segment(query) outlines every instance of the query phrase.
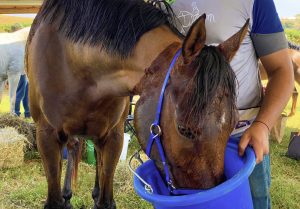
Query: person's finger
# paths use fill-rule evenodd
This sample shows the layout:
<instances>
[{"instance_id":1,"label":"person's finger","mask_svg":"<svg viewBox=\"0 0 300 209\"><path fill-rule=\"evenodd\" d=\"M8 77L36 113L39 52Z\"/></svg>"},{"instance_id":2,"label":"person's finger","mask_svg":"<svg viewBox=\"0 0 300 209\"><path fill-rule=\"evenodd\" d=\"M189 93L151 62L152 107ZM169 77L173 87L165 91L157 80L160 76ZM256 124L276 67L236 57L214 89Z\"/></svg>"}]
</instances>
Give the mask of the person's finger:
<instances>
[{"instance_id":1,"label":"person's finger","mask_svg":"<svg viewBox=\"0 0 300 209\"><path fill-rule=\"evenodd\" d=\"M259 164L263 159L264 152L262 147L261 144L257 143L255 143L254 142L253 147L256 157L256 164Z\"/></svg>"},{"instance_id":2,"label":"person's finger","mask_svg":"<svg viewBox=\"0 0 300 209\"><path fill-rule=\"evenodd\" d=\"M243 134L239 143L238 150L240 156L243 156L246 148L249 143L249 142L251 138L248 134L244 133L246 134Z\"/></svg>"},{"instance_id":3,"label":"person's finger","mask_svg":"<svg viewBox=\"0 0 300 209\"><path fill-rule=\"evenodd\" d=\"M263 152L264 155L268 155L269 154L269 145L267 144L264 147L264 152ZM267 142L268 143L268 142Z\"/></svg>"}]
</instances>

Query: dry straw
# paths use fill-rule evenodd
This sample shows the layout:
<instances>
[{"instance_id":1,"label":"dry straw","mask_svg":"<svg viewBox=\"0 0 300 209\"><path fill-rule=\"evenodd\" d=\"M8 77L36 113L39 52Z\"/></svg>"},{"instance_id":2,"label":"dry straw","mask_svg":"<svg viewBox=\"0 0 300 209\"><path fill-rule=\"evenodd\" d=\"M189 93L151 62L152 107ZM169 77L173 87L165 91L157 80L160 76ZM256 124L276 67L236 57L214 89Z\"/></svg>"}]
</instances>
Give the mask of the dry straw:
<instances>
[{"instance_id":1,"label":"dry straw","mask_svg":"<svg viewBox=\"0 0 300 209\"><path fill-rule=\"evenodd\" d=\"M27 141L28 143L28 141L25 136L22 135L18 133L16 129L11 127L7 127L0 129L0 168L10 168L19 166L23 164L24 158L24 146Z\"/></svg>"},{"instance_id":2,"label":"dry straw","mask_svg":"<svg viewBox=\"0 0 300 209\"><path fill-rule=\"evenodd\" d=\"M0 128L11 127L15 128L18 132L19 133L25 136L28 140L34 147L36 146L36 142L35 137L36 128L34 124L27 121L19 117L16 117L16 116L9 113L4 113L6 114L0 114ZM27 147L27 151L29 148L30 147Z\"/></svg>"}]
</instances>

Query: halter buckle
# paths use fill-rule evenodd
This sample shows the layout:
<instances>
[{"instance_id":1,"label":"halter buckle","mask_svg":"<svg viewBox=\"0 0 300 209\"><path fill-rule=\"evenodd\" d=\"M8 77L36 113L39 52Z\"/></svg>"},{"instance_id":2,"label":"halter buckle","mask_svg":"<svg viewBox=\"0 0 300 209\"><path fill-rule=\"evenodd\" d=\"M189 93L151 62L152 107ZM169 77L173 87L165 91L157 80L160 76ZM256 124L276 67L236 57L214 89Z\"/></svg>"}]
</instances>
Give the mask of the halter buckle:
<instances>
[{"instance_id":1,"label":"halter buckle","mask_svg":"<svg viewBox=\"0 0 300 209\"><path fill-rule=\"evenodd\" d=\"M176 190L176 188L173 184L172 180L170 179L167 183L169 187L173 190Z\"/></svg>"},{"instance_id":2,"label":"halter buckle","mask_svg":"<svg viewBox=\"0 0 300 209\"><path fill-rule=\"evenodd\" d=\"M157 124L153 124L155 123L151 124L150 128L150 132L154 137L154 138L161 135L162 131L161 132L161 127Z\"/></svg>"}]
</instances>

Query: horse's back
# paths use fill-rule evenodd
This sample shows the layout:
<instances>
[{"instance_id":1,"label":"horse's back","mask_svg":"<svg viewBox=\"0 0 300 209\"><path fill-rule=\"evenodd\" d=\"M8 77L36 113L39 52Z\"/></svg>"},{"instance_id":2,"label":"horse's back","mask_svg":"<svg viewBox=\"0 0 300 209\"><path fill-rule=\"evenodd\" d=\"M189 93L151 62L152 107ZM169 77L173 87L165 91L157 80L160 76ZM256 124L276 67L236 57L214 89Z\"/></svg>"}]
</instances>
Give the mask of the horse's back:
<instances>
[{"instance_id":1,"label":"horse's back","mask_svg":"<svg viewBox=\"0 0 300 209\"><path fill-rule=\"evenodd\" d=\"M28 33L28 29L26 27L26 31L22 31L22 36L17 36L13 33L0 33L0 72L1 74L14 73L19 73L23 74L24 72L24 61L25 45Z\"/></svg>"},{"instance_id":2,"label":"horse's back","mask_svg":"<svg viewBox=\"0 0 300 209\"><path fill-rule=\"evenodd\" d=\"M20 30L16 31L12 33L0 33L0 44L7 44L15 42L23 42L25 44L26 41L30 30L30 27L27 27Z\"/></svg>"},{"instance_id":3,"label":"horse's back","mask_svg":"<svg viewBox=\"0 0 300 209\"><path fill-rule=\"evenodd\" d=\"M30 31L30 27L25 27L25 28L18 30L12 33L15 38L16 39L24 41L26 41L28 37Z\"/></svg>"}]
</instances>

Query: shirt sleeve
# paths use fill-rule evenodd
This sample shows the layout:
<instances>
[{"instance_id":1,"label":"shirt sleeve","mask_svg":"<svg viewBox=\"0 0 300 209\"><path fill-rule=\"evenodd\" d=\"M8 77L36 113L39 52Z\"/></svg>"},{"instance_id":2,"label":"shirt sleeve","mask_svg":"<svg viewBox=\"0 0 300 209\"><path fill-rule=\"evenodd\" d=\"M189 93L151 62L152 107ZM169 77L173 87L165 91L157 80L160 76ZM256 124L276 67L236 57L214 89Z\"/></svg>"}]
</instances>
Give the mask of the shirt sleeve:
<instances>
[{"instance_id":1,"label":"shirt sleeve","mask_svg":"<svg viewBox=\"0 0 300 209\"><path fill-rule=\"evenodd\" d=\"M283 28L276 10L275 4L274 4L273 0L254 0L252 18L253 16L253 22L251 32L251 36L258 58L275 52L288 47L288 45Z\"/></svg>"}]
</instances>

